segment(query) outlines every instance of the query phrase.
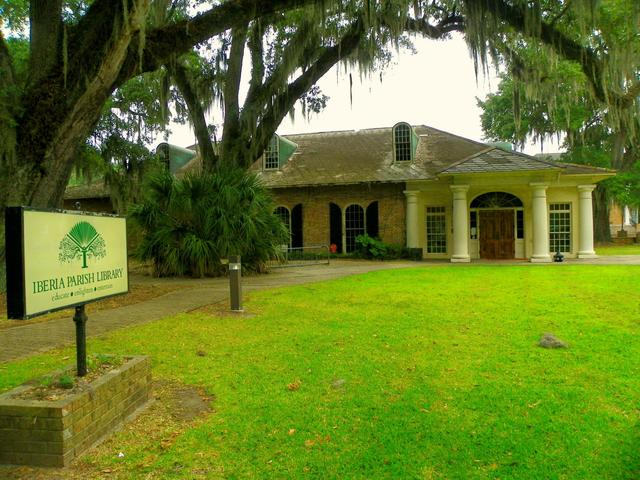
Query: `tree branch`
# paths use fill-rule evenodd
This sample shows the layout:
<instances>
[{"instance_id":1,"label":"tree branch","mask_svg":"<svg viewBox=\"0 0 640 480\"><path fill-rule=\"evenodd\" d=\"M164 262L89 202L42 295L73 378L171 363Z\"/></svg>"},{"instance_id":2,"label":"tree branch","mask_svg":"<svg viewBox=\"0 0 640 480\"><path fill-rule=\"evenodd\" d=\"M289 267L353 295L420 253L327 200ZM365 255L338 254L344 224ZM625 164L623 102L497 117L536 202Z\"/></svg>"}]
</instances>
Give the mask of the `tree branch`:
<instances>
[{"instance_id":1,"label":"tree branch","mask_svg":"<svg viewBox=\"0 0 640 480\"><path fill-rule=\"evenodd\" d=\"M259 19L254 22L250 32L248 43L248 47L251 57L252 67L247 96L247 100L254 98L264 79L265 69L263 56L264 52L263 45L263 34L264 36L263 20Z\"/></svg>"},{"instance_id":2,"label":"tree branch","mask_svg":"<svg viewBox=\"0 0 640 480\"><path fill-rule=\"evenodd\" d=\"M6 92L5 95L10 91L14 91L17 86L16 83L16 79L13 61L9 52L8 46L0 29L0 92ZM11 105L14 102L7 102L7 105Z\"/></svg>"},{"instance_id":3,"label":"tree branch","mask_svg":"<svg viewBox=\"0 0 640 480\"><path fill-rule=\"evenodd\" d=\"M278 95L262 117L257 127L251 147L251 155L242 159L245 164L241 166L246 168L256 160L264 150L283 118L301 96L306 92L339 61L353 53L357 48L364 33L364 23L358 19L349 29L336 45L324 48L323 52L311 66L294 81L288 85L287 89Z\"/></svg>"},{"instance_id":4,"label":"tree branch","mask_svg":"<svg viewBox=\"0 0 640 480\"><path fill-rule=\"evenodd\" d=\"M29 83L36 83L45 76L60 60L62 41L61 35L62 31L62 0L31 0L29 13L30 27Z\"/></svg>"},{"instance_id":5,"label":"tree branch","mask_svg":"<svg viewBox=\"0 0 640 480\"><path fill-rule=\"evenodd\" d=\"M237 0L225 2L191 19L178 22L146 32L144 47L141 59L140 52L140 38L135 39L131 46L115 88L137 74L149 71L153 71L169 61L169 57L173 54L178 56L187 52L196 45L235 26L247 23L256 18L297 8L317 2L319 0Z\"/></svg>"},{"instance_id":6,"label":"tree branch","mask_svg":"<svg viewBox=\"0 0 640 480\"><path fill-rule=\"evenodd\" d=\"M143 0L128 0L136 7L130 9L127 15L112 19L119 26L117 35L110 31L105 50L95 62L95 65L79 66L74 78L73 89L66 88L60 81L60 73L50 84L44 83L30 92L28 113L24 118L19 131L21 145L39 145L35 152L45 152L42 157L34 159L33 164L42 170L38 181L29 200L29 204L37 206L59 205L73 165L67 161L69 151L73 152L98 121L103 105L113 90L112 88L133 37L139 34L139 27L143 25L148 12L149 4ZM62 116L62 122L51 122L54 128L47 132L48 137L38 138L42 131L32 126L38 122L58 114ZM56 193L52 198L51 189L39 185L44 182L49 187L53 187ZM60 98L66 98L68 102L60 102ZM104 3L99 0L93 5ZM112 2L122 6L122 2Z\"/></svg>"},{"instance_id":7,"label":"tree branch","mask_svg":"<svg viewBox=\"0 0 640 480\"><path fill-rule=\"evenodd\" d=\"M405 31L417 33L421 33L422 35L432 39L442 39L446 34L454 31L463 32L465 28L464 19L461 15L450 14L450 15L442 20L436 25L431 25L425 17L419 19L407 18L405 22Z\"/></svg>"},{"instance_id":8,"label":"tree branch","mask_svg":"<svg viewBox=\"0 0 640 480\"><path fill-rule=\"evenodd\" d=\"M230 143L237 138L240 132L240 115L239 94L247 33L247 24L234 28L231 33L231 46L226 73L225 74L223 94L224 110L224 123L222 137L222 160L228 164L231 160L227 155Z\"/></svg>"},{"instance_id":9,"label":"tree branch","mask_svg":"<svg viewBox=\"0 0 640 480\"><path fill-rule=\"evenodd\" d=\"M167 67L187 105L189 116L193 125L202 161L203 170L208 171L212 171L218 160L212 144L206 122L204 111L195 91L188 77L186 68L178 60L167 66Z\"/></svg>"},{"instance_id":10,"label":"tree branch","mask_svg":"<svg viewBox=\"0 0 640 480\"><path fill-rule=\"evenodd\" d=\"M0 32L0 172L4 173L1 168L15 161L14 149L16 142L16 132L13 124L16 112L14 110L19 95L13 62L1 30ZM0 188L6 188L10 186L4 183L9 180L9 184L16 179L0 178Z\"/></svg>"},{"instance_id":11,"label":"tree branch","mask_svg":"<svg viewBox=\"0 0 640 480\"><path fill-rule=\"evenodd\" d=\"M261 86L256 85L252 92L251 96L247 96L247 103L251 103L255 101L259 101L270 94L273 90L286 83L288 79L301 65L306 46L309 45L309 37L315 34L313 27L307 22L305 22L297 28L292 38L288 41L278 65Z\"/></svg>"},{"instance_id":12,"label":"tree branch","mask_svg":"<svg viewBox=\"0 0 640 480\"><path fill-rule=\"evenodd\" d=\"M607 99L612 93L607 91L603 83L602 66L595 52L591 49L579 44L561 32L553 26L541 21L538 30L528 29L526 18L535 18L533 9L516 7L508 4L502 0L466 0L468 4L492 14L524 35L532 35L533 30L539 33L534 37L552 48L566 59L574 61L581 65L582 70L592 87L596 98L603 103L607 103Z\"/></svg>"}]
</instances>

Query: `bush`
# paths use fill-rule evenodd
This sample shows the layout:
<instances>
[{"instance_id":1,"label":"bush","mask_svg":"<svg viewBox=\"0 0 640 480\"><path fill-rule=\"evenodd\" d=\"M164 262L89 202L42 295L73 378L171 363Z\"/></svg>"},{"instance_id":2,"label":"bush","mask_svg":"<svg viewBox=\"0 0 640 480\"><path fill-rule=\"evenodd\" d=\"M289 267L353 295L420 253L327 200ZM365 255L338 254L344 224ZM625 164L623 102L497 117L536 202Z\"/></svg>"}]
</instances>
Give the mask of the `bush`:
<instances>
[{"instance_id":1,"label":"bush","mask_svg":"<svg viewBox=\"0 0 640 480\"><path fill-rule=\"evenodd\" d=\"M381 241L371 237L365 234L366 235L360 235L356 237L355 242L357 250L360 256L364 258L384 260L387 256L387 246Z\"/></svg>"},{"instance_id":2,"label":"bush","mask_svg":"<svg viewBox=\"0 0 640 480\"><path fill-rule=\"evenodd\" d=\"M403 246L395 244L388 244L378 239L369 236L365 234L357 236L355 241L357 249L355 252L358 257L363 258L384 260L401 259L407 259L412 258L410 250Z\"/></svg>"},{"instance_id":3,"label":"bush","mask_svg":"<svg viewBox=\"0 0 640 480\"><path fill-rule=\"evenodd\" d=\"M262 271L268 259L281 256L280 245L288 242L288 234L282 223L273 213L274 206L268 192L259 182L256 176L237 169L225 169L212 174L200 173L191 173L178 180L166 170L152 175L146 183L144 201L130 209L130 216L142 229L142 238L136 252L137 257L143 261L153 260L155 275L162 276L189 275L198 277L224 274L225 270L220 259L233 255L241 255L243 268L252 271Z\"/></svg>"}]
</instances>

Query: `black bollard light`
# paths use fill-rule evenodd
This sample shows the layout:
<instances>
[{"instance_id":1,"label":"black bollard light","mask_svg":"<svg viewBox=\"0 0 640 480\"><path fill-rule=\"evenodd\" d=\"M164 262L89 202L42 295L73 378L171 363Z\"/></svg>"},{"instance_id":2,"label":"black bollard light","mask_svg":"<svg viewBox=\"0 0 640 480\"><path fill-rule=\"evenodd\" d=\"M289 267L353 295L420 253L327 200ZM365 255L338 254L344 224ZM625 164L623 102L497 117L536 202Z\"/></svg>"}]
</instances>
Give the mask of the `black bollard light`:
<instances>
[{"instance_id":1,"label":"black bollard light","mask_svg":"<svg viewBox=\"0 0 640 480\"><path fill-rule=\"evenodd\" d=\"M237 312L243 312L242 303L241 267L241 256L231 255L229 257L229 268L230 290L230 300L231 310Z\"/></svg>"},{"instance_id":2,"label":"black bollard light","mask_svg":"<svg viewBox=\"0 0 640 480\"><path fill-rule=\"evenodd\" d=\"M554 260L554 262L563 262L564 258L564 255L560 252L559 248L553 258Z\"/></svg>"}]
</instances>

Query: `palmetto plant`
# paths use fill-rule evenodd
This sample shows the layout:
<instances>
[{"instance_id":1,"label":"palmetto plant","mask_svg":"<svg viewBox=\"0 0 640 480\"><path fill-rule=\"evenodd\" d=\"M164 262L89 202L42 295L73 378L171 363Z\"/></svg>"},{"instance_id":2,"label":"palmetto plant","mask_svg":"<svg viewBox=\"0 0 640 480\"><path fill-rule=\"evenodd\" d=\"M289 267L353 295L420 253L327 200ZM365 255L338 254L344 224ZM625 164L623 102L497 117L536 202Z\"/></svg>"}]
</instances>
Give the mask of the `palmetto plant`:
<instances>
[{"instance_id":1,"label":"palmetto plant","mask_svg":"<svg viewBox=\"0 0 640 480\"><path fill-rule=\"evenodd\" d=\"M102 237L91 224L85 221L82 221L75 224L72 228L61 241L59 247L59 261L63 263L68 263L79 257L82 258L82 268L87 268L87 257L102 258L106 255L106 245Z\"/></svg>"},{"instance_id":2,"label":"palmetto plant","mask_svg":"<svg viewBox=\"0 0 640 480\"><path fill-rule=\"evenodd\" d=\"M144 236L137 250L138 257L145 261L150 260L154 262L155 273L160 276L183 275L201 276L218 275L224 272L221 259L233 255L241 255L243 267L253 271L262 271L266 261L280 254L280 245L288 241L288 235L280 220L273 213L274 206L270 196L255 176L238 169L223 169L210 174L192 173L178 180L166 171L152 175L146 185L145 201L130 208L130 216L143 230Z\"/></svg>"}]
</instances>

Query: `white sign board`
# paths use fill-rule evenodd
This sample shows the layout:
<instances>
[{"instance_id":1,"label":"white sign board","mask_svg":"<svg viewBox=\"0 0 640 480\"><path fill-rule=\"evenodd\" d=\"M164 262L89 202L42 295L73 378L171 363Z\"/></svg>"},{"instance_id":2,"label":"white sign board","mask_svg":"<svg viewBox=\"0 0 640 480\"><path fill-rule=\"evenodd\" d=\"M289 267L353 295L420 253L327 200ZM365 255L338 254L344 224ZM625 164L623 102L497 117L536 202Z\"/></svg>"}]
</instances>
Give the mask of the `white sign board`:
<instances>
[{"instance_id":1,"label":"white sign board","mask_svg":"<svg viewBox=\"0 0 640 480\"><path fill-rule=\"evenodd\" d=\"M86 303L107 297L128 292L126 221L123 217L66 211L46 211L10 206L6 211L7 307L9 318L28 318L48 312Z\"/></svg>"}]
</instances>

